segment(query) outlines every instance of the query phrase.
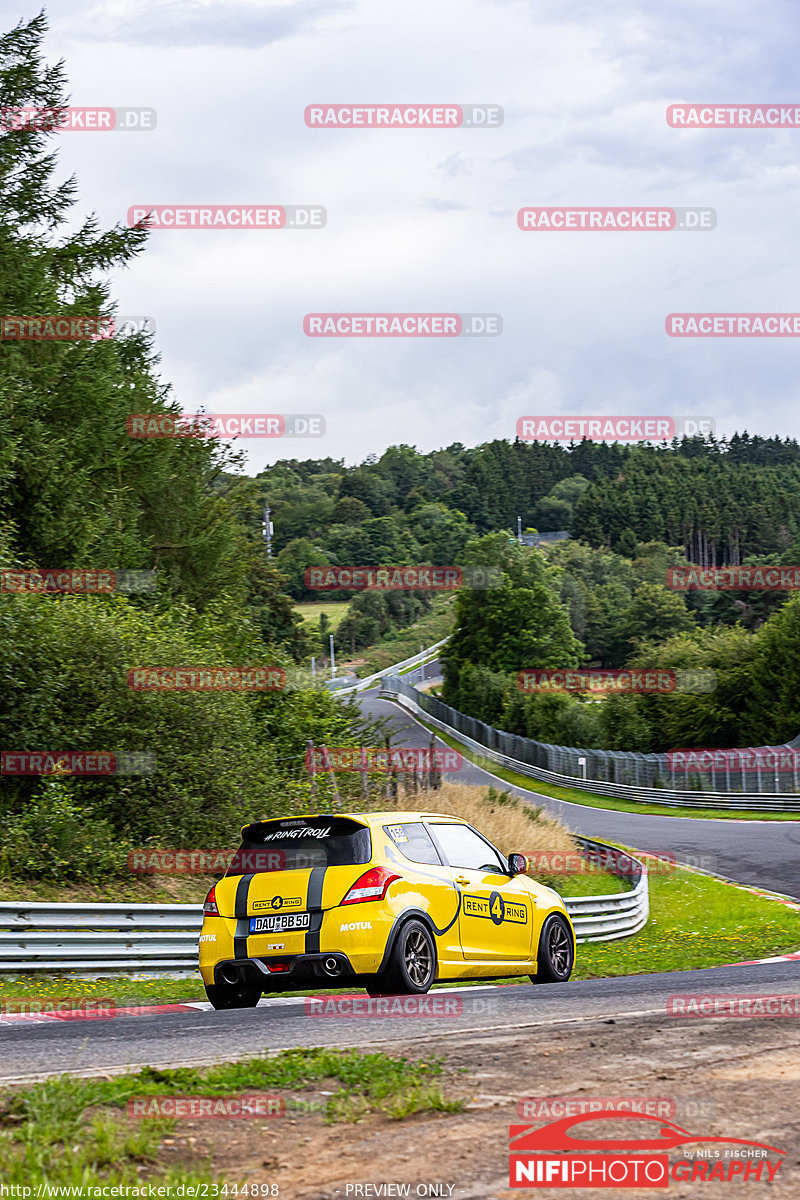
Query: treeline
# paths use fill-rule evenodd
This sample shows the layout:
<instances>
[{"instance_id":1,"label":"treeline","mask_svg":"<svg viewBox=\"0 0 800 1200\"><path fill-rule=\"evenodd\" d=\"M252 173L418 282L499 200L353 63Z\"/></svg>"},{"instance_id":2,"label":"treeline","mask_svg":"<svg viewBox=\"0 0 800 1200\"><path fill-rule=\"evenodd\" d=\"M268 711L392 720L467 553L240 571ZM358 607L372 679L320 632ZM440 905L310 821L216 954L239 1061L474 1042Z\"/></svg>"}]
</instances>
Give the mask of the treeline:
<instances>
[{"instance_id":1,"label":"treeline","mask_svg":"<svg viewBox=\"0 0 800 1200\"><path fill-rule=\"evenodd\" d=\"M546 552L514 546L501 534L479 538L467 546L464 559L471 562L500 562L504 581L498 590L461 592L456 600L456 628L444 653L444 700L459 710L509 732L555 744L646 753L684 747L780 744L800 734L800 598L777 594L675 593L664 586L667 568L683 561L683 551L655 542L635 545L632 558L568 541ZM518 673L530 668L568 669L581 666L626 667L714 673L717 685L710 692L596 696L525 691L519 686Z\"/></svg>"},{"instance_id":2,"label":"treeline","mask_svg":"<svg viewBox=\"0 0 800 1200\"><path fill-rule=\"evenodd\" d=\"M637 543L657 541L682 548L686 560L705 565L739 564L753 555L781 554L800 545L800 445L792 439L752 437L745 433L726 439L685 438L660 446L582 443L569 446L497 441L470 449L458 444L425 455L404 444L351 468L331 458L313 461L284 460L263 471L252 484L255 514L269 500L275 526L276 564L288 579L292 596L310 598L302 575L308 565L457 561L470 537L503 529L515 534L519 517L524 528L568 531L574 538L630 556Z\"/></svg>"},{"instance_id":3,"label":"treeline","mask_svg":"<svg viewBox=\"0 0 800 1200\"><path fill-rule=\"evenodd\" d=\"M99 342L4 341L0 361L0 569L156 570L156 590L128 595L21 595L0 587L0 747L5 751L132 753L155 759L156 772L101 776L4 774L0 783L0 872L6 875L93 880L126 872L127 847L143 844L223 847L236 844L240 825L256 816L312 808L304 762L306 742L353 745L364 739L358 711L307 685L276 692L136 692L126 678L132 668L278 666L292 678L293 663L304 659L308 644L276 567L265 562L261 532L252 528L248 494L232 474L238 463L205 438L133 440L126 433L126 418L135 413L177 413L180 408L159 376L150 338L136 334ZM95 316L114 310L105 277L111 268L131 264L144 247L142 228L99 229L94 218L72 225L75 182L58 183L47 130L27 128L0 132L0 313ZM0 107L59 107L66 103L63 71L42 61L45 20L41 15L0 37Z\"/></svg>"}]
</instances>

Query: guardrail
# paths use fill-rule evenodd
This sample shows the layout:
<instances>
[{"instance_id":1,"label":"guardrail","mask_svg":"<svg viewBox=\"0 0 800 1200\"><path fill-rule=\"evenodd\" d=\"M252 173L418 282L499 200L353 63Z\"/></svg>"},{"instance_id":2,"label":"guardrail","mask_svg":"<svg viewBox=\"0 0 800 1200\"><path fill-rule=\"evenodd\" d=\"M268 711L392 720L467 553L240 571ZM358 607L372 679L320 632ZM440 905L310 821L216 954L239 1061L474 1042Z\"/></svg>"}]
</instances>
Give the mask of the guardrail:
<instances>
[{"instance_id":1,"label":"guardrail","mask_svg":"<svg viewBox=\"0 0 800 1200\"><path fill-rule=\"evenodd\" d=\"M643 863L614 847L587 838L577 838L587 858L597 861L630 884L631 890L614 894L563 898L574 926L578 943L614 940L632 935L645 926L649 916L649 893L647 868Z\"/></svg>"},{"instance_id":2,"label":"guardrail","mask_svg":"<svg viewBox=\"0 0 800 1200\"><path fill-rule=\"evenodd\" d=\"M171 972L196 968L198 959L198 939L203 918L202 906L187 904L88 904L4 902L0 904L0 972L14 972L70 970L125 973L131 971Z\"/></svg>"},{"instance_id":3,"label":"guardrail","mask_svg":"<svg viewBox=\"0 0 800 1200\"><path fill-rule=\"evenodd\" d=\"M198 962L198 939L203 920L202 905L185 904L81 904L2 902L0 906L0 973L46 971L77 971L85 974L168 973L196 970ZM629 891L612 895L564 898L580 942L610 940L631 935L645 925L649 910L647 871L644 864L626 857L626 866L617 873L632 885ZM618 855L622 852L600 843L579 839L588 857Z\"/></svg>"},{"instance_id":4,"label":"guardrail","mask_svg":"<svg viewBox=\"0 0 800 1200\"><path fill-rule=\"evenodd\" d=\"M379 696L394 701L415 715L422 715L426 723L487 759L533 779L591 793L656 805L673 807L759 810L773 812L800 812L800 793L740 792L701 791L689 789L655 788L618 783L550 771L505 754L469 736L450 724L434 716L430 709L434 703L440 703L396 677L384 677ZM485 726L492 734L502 735L504 731Z\"/></svg>"},{"instance_id":5,"label":"guardrail","mask_svg":"<svg viewBox=\"0 0 800 1200\"><path fill-rule=\"evenodd\" d=\"M387 673L393 675L413 667L422 665L435 657L440 649L446 644L449 638L444 638L416 655L391 666L358 681L355 685L337 690L335 694L340 695L354 694L367 689L380 682Z\"/></svg>"}]
</instances>

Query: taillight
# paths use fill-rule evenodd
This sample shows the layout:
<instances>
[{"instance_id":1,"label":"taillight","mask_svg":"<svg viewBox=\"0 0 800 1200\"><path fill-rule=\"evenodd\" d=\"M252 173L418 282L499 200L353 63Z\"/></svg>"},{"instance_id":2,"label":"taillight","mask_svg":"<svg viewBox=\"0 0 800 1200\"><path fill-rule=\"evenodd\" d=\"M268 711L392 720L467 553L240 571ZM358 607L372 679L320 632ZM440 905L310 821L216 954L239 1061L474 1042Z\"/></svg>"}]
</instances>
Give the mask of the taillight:
<instances>
[{"instance_id":1,"label":"taillight","mask_svg":"<svg viewBox=\"0 0 800 1200\"><path fill-rule=\"evenodd\" d=\"M382 900L385 896L387 890L392 882L401 878L398 874L392 873L382 866L376 866L364 873L350 888L341 902L342 905L346 905L375 900Z\"/></svg>"},{"instance_id":2,"label":"taillight","mask_svg":"<svg viewBox=\"0 0 800 1200\"><path fill-rule=\"evenodd\" d=\"M207 896L203 905L203 914L219 916L218 908L216 903L215 894L215 886L212 886Z\"/></svg>"}]
</instances>

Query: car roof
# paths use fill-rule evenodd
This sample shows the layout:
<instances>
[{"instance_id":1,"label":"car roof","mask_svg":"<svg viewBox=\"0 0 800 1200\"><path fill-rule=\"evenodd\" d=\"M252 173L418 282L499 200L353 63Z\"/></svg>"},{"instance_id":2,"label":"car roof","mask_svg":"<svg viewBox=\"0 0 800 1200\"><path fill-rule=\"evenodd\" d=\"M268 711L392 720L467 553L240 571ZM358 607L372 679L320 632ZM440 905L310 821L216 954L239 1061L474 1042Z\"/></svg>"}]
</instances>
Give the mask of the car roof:
<instances>
[{"instance_id":1,"label":"car roof","mask_svg":"<svg viewBox=\"0 0 800 1200\"><path fill-rule=\"evenodd\" d=\"M384 810L367 813L356 813L344 812L336 813L324 812L297 814L291 814L281 817L266 817L252 821L241 827L243 829L273 821L290 820L294 821L338 817L346 818L365 824L403 823L431 819L444 820L455 823L468 824L464 820L450 814L413 811Z\"/></svg>"}]
</instances>

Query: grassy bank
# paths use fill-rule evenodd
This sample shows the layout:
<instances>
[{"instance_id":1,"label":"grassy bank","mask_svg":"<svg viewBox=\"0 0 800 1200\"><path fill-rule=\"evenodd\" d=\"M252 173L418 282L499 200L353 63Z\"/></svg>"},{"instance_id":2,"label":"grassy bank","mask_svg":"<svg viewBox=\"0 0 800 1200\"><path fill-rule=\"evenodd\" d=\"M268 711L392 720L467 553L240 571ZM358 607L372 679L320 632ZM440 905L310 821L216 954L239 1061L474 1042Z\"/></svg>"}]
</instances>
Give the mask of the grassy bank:
<instances>
[{"instance_id":1,"label":"grassy bank","mask_svg":"<svg viewBox=\"0 0 800 1200\"><path fill-rule=\"evenodd\" d=\"M588 944L579 947L574 978L587 978L696 969L767 957L800 949L800 913L784 904L694 872L676 869L673 874L649 876L650 918L646 926L633 937L611 942Z\"/></svg>"},{"instance_id":2,"label":"grassy bank","mask_svg":"<svg viewBox=\"0 0 800 1200\"><path fill-rule=\"evenodd\" d=\"M304 624L315 631L319 630L320 617L324 612L330 620L329 631L335 633L349 610L349 602L326 600L323 601L300 602L294 603L294 610L302 617Z\"/></svg>"},{"instance_id":3,"label":"grassy bank","mask_svg":"<svg viewBox=\"0 0 800 1200\"><path fill-rule=\"evenodd\" d=\"M430 611L413 624L388 636L372 646L359 651L346 663L343 658L343 665L351 665L360 678L364 678L418 653L421 647L427 647L450 635L453 627L453 613L455 598L452 594L435 597Z\"/></svg>"},{"instance_id":4,"label":"grassy bank","mask_svg":"<svg viewBox=\"0 0 800 1200\"><path fill-rule=\"evenodd\" d=\"M442 1068L437 1060L410 1061L381 1053L362 1053L356 1050L296 1049L265 1057L199 1069L151 1070L103 1079L58 1077L30 1087L0 1090L0 1171L4 1184L27 1185L44 1182L55 1185L101 1186L106 1183L140 1186L148 1180L160 1185L209 1184L219 1176L213 1161L217 1147L212 1144L199 1153L198 1140L219 1133L225 1143L232 1136L229 1122L203 1121L201 1136L195 1121L181 1117L140 1117L128 1107L139 1099L146 1111L153 1111L152 1097L231 1097L264 1092L265 1115L321 1116L323 1123L350 1122L375 1113L394 1121L424 1111L456 1112L464 1108L464 1101L446 1098L441 1082Z\"/></svg>"}]
</instances>

